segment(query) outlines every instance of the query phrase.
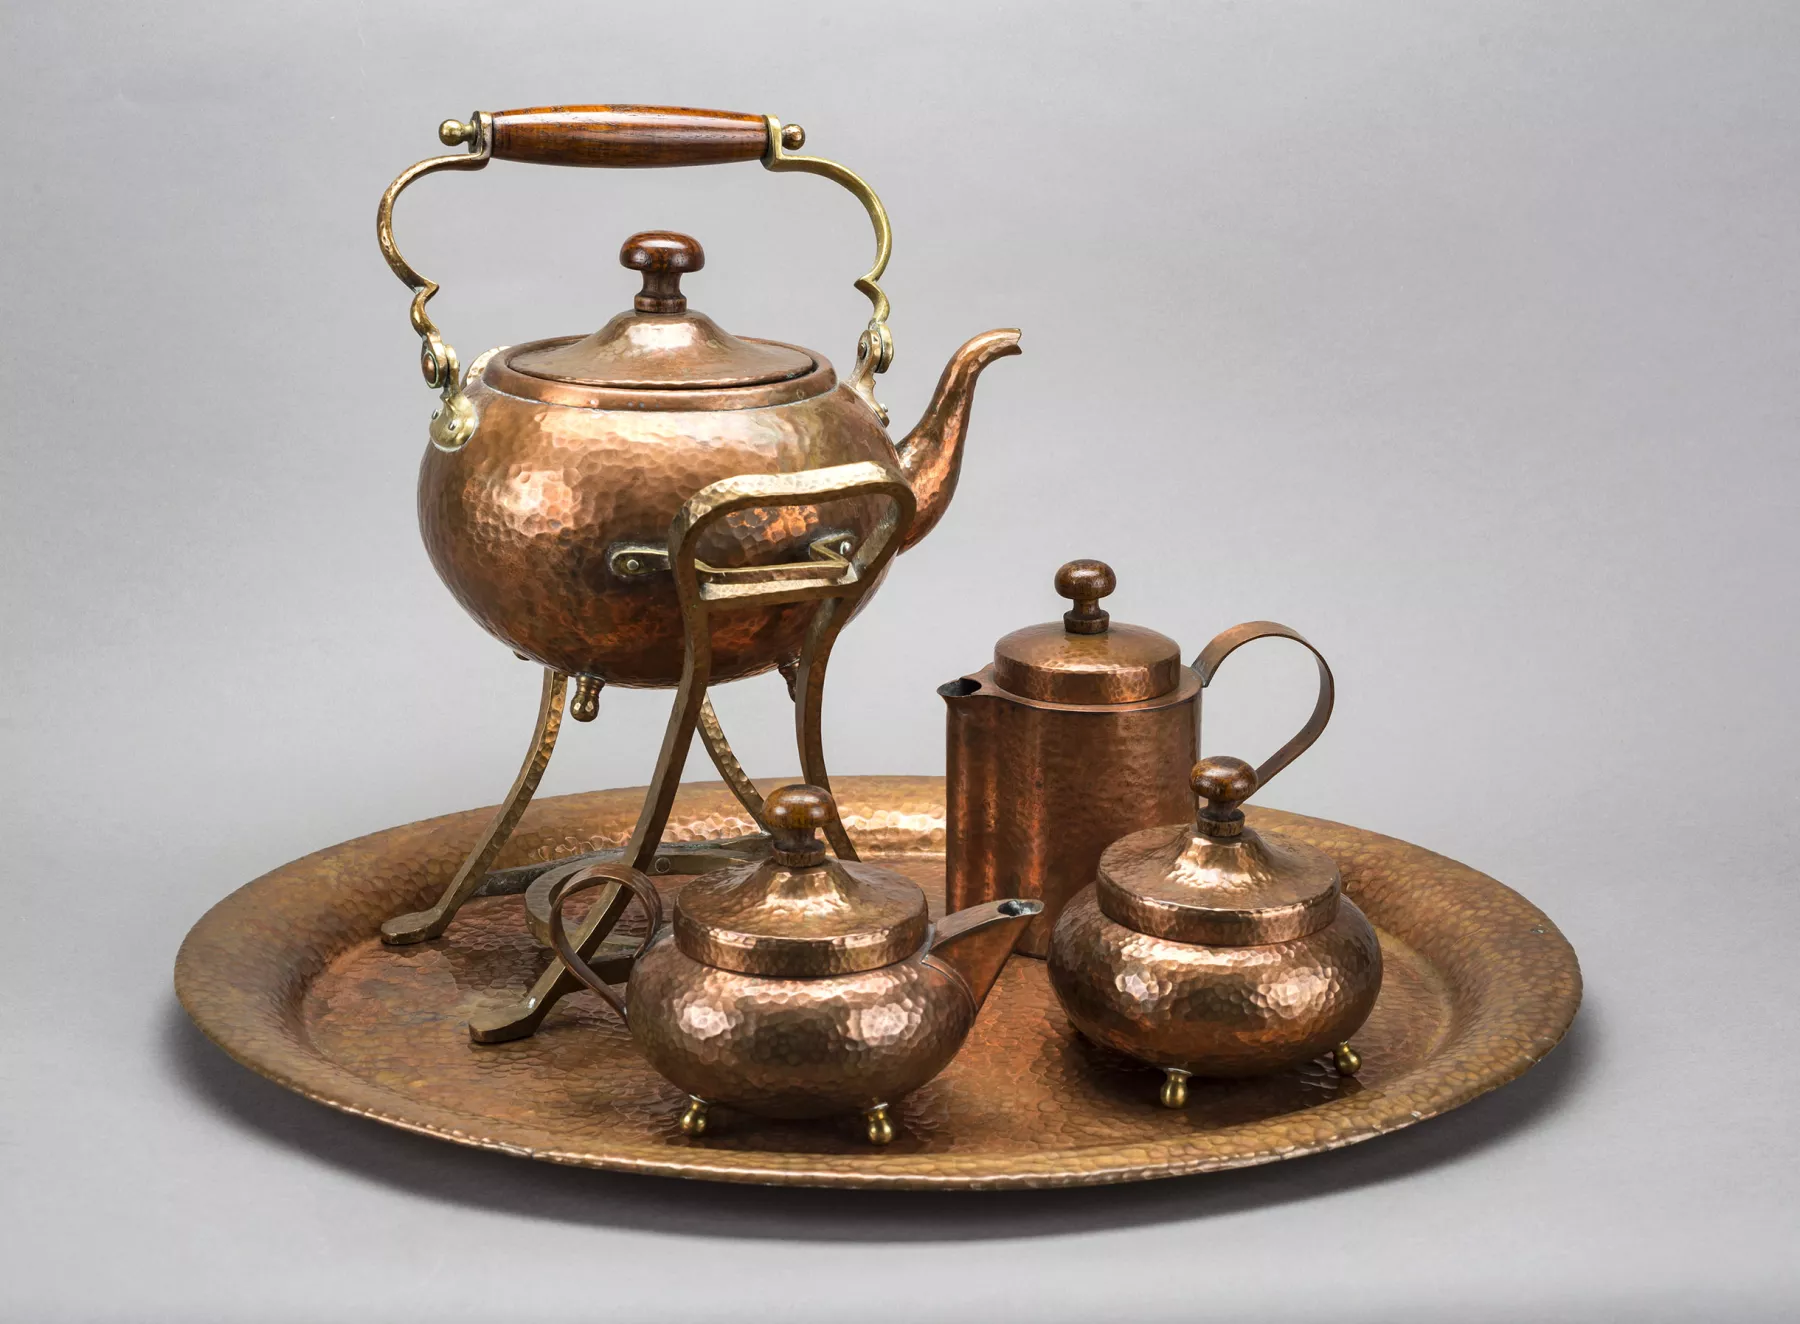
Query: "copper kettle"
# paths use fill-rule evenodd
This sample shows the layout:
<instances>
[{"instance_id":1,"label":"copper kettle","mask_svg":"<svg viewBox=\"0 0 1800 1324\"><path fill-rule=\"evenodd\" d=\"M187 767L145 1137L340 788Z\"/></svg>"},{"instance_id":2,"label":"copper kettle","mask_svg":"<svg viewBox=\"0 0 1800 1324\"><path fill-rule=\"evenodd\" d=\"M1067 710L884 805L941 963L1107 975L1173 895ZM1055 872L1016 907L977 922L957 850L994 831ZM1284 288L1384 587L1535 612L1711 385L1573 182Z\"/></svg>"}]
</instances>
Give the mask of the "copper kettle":
<instances>
[{"instance_id":1,"label":"copper kettle","mask_svg":"<svg viewBox=\"0 0 1800 1324\"><path fill-rule=\"evenodd\" d=\"M938 1074L959 1050L1024 925L1042 909L1037 901L1010 899L980 905L930 924L925 894L912 880L877 865L831 859L815 833L837 816L827 791L796 784L771 792L766 809L774 843L770 860L721 868L685 884L675 898L673 923L665 928L660 894L642 873L604 864L570 875L554 888L549 919L551 943L573 974L625 1018L634 1041L654 1068L690 1096L680 1129L691 1136L704 1133L713 1104L775 1118L812 1118L860 1111L869 1141L884 1145L894 1137L891 1105ZM626 885L649 913L649 930L632 963L623 1000L583 958L566 929L563 906L581 891L615 882Z\"/></svg>"},{"instance_id":2,"label":"copper kettle","mask_svg":"<svg viewBox=\"0 0 1800 1324\"><path fill-rule=\"evenodd\" d=\"M469 150L419 163L397 178L381 201L377 233L390 267L416 292L411 309L427 383L442 393L419 474L418 517L433 565L459 602L488 631L521 655L589 683L672 687L683 673L684 631L671 559L671 525L690 498L722 480L770 475L698 538L695 572L703 589L724 594L793 566L841 565L879 580L889 554L918 542L936 525L955 491L975 381L989 362L1019 352L1016 329L977 335L953 355L921 420L901 442L890 439L872 381L893 358L888 299L878 284L892 244L885 208L864 180L837 163L797 153L805 133L770 116L630 106L560 106L476 114L440 127L442 141ZM487 351L464 372L425 309L436 288L401 257L390 226L394 201L410 183L436 170L484 168L491 159L570 166L647 167L759 161L769 170L815 173L839 183L862 201L876 229L876 263L856 284L874 306L847 380L816 350L733 335L689 305L681 282L704 268L702 245L685 235L649 230L626 239L619 260L643 279L632 306L590 335L555 337ZM768 593L712 620L710 674L715 683L765 672L798 657L813 607Z\"/></svg>"}]
</instances>

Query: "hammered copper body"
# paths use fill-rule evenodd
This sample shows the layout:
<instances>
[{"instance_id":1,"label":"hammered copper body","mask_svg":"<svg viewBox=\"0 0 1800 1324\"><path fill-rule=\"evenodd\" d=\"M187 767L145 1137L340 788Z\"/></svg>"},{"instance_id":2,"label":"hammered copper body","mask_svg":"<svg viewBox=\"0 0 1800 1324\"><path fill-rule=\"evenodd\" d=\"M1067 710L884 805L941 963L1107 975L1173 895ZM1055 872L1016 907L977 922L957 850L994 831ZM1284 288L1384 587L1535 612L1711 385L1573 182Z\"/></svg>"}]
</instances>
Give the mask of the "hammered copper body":
<instances>
[{"instance_id":1,"label":"hammered copper body","mask_svg":"<svg viewBox=\"0 0 1800 1324\"><path fill-rule=\"evenodd\" d=\"M490 633L517 652L559 671L628 686L671 686L681 675L685 638L672 581L652 566L628 570L617 549L664 544L682 503L712 482L748 474L796 473L866 460L902 476L922 500L902 544L913 544L937 522L954 491L974 382L988 362L1018 352L1016 331L990 332L971 341L953 357L917 430L897 447L871 406L842 382L824 356L792 346L731 336L687 306L672 278L700 266L699 245L687 237L651 231L627 240L621 259L657 290L589 338L565 337L496 350L473 365L463 395L476 420L473 438L456 450L427 446L419 472L418 507L422 535L433 565L458 602ZM698 556L722 569L805 561L810 545L829 534L859 545L877 525L881 504L867 500L738 515L709 535ZM766 671L797 655L812 611L805 603L746 608L713 624L713 680L722 682ZM643 253L678 240L677 259L648 270Z\"/></svg>"},{"instance_id":2,"label":"hammered copper body","mask_svg":"<svg viewBox=\"0 0 1800 1324\"><path fill-rule=\"evenodd\" d=\"M958 1051L974 1021L977 1007L959 980L926 958L923 946L908 959L866 973L807 979L780 979L721 970L689 959L668 936L651 947L633 970L629 993L634 1041L651 1066L687 1094L762 1117L799 1119L862 1111L909 1094L937 1075Z\"/></svg>"},{"instance_id":3,"label":"hammered copper body","mask_svg":"<svg viewBox=\"0 0 1800 1324\"><path fill-rule=\"evenodd\" d=\"M1144 1062L1205 1077L1257 1076L1304 1062L1348 1040L1368 1017L1380 988L1381 952L1373 928L1353 903L1342 901L1330 926L1303 937L1276 944L1233 947L1180 943L1142 933L1108 919L1091 889L1070 902L1054 934L1048 965L1052 987L1073 1025L1089 1039Z\"/></svg>"}]
</instances>

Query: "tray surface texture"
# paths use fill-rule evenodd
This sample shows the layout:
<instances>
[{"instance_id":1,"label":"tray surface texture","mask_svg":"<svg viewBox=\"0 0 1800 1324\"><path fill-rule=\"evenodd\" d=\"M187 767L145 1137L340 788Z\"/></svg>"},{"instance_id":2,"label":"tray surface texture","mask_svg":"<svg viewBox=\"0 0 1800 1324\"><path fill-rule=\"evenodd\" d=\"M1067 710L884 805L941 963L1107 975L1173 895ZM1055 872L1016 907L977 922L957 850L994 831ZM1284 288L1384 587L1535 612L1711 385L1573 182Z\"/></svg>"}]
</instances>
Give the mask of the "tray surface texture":
<instances>
[{"instance_id":1,"label":"tray surface texture","mask_svg":"<svg viewBox=\"0 0 1800 1324\"><path fill-rule=\"evenodd\" d=\"M567 997L531 1039L474 1046L463 1027L475 1009L512 1000L549 958L527 933L521 895L476 898L439 940L411 947L383 947L376 933L384 917L428 904L453 873L492 811L470 811L376 833L289 863L221 900L190 932L176 962L176 992L200 1028L243 1065L332 1107L459 1143L594 1168L718 1180L797 1185L973 1188L1066 1186L1137 1180L1264 1163L1355 1143L1442 1113L1520 1075L1558 1043L1581 998L1576 956L1557 928L1524 898L1485 875L1413 845L1336 823L1250 807L1251 824L1290 833L1323 849L1340 863L1348 893L1378 927L1387 971L1375 1013L1354 1040L1365 1064L1356 1079L1340 1078L1326 1058L1260 1081L1191 1081L1188 1107L1169 1111L1158 1104L1159 1073L1087 1044L1066 1023L1039 961L1016 956L1002 973L962 1051L941 1076L894 1107L895 1141L870 1147L856 1117L798 1124L762 1121L720 1108L703 1138L685 1139L675 1125L687 1098L642 1062L625 1031L591 992ZM845 822L862 853L916 879L942 913L945 786L941 777L848 777L833 781ZM499 862L502 868L625 843L643 796L638 789L549 798L533 804ZM737 836L755 827L722 784L684 785L665 841Z\"/></svg>"}]
</instances>

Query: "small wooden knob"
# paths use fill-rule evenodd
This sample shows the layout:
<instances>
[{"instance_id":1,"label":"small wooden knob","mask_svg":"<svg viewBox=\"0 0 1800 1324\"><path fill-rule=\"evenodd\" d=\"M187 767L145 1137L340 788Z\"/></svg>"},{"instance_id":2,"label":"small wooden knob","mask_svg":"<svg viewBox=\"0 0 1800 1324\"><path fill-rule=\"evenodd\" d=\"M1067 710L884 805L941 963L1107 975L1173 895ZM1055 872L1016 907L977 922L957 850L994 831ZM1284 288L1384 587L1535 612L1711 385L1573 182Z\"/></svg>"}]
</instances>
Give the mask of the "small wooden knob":
<instances>
[{"instance_id":1,"label":"small wooden knob","mask_svg":"<svg viewBox=\"0 0 1800 1324\"><path fill-rule=\"evenodd\" d=\"M1111 567L1098 560L1082 559L1064 564L1055 575L1055 587L1059 595L1074 602L1076 607L1064 614L1065 629L1072 634L1096 634L1106 632L1109 622L1109 614L1098 606L1099 599L1111 594L1116 587L1116 577Z\"/></svg>"},{"instance_id":2,"label":"small wooden knob","mask_svg":"<svg viewBox=\"0 0 1800 1324\"><path fill-rule=\"evenodd\" d=\"M837 811L831 795L822 788L808 784L794 784L774 790L765 801L764 816L770 827L775 857L779 863L795 866L817 863L824 858L824 847L817 837L818 830L833 820Z\"/></svg>"},{"instance_id":3,"label":"small wooden knob","mask_svg":"<svg viewBox=\"0 0 1800 1324\"><path fill-rule=\"evenodd\" d=\"M653 231L633 234L621 248L620 261L625 268L643 272L643 287L633 301L638 312L671 314L685 312L688 303L679 286L682 274L702 270L705 262L703 249L696 239L676 232Z\"/></svg>"},{"instance_id":4,"label":"small wooden knob","mask_svg":"<svg viewBox=\"0 0 1800 1324\"><path fill-rule=\"evenodd\" d=\"M1253 794L1260 785L1254 768L1243 760L1228 756L1215 756L1200 760L1192 769L1190 784L1197 797L1203 802L1197 810L1200 827L1215 835L1237 835L1244 817L1238 806Z\"/></svg>"}]
</instances>

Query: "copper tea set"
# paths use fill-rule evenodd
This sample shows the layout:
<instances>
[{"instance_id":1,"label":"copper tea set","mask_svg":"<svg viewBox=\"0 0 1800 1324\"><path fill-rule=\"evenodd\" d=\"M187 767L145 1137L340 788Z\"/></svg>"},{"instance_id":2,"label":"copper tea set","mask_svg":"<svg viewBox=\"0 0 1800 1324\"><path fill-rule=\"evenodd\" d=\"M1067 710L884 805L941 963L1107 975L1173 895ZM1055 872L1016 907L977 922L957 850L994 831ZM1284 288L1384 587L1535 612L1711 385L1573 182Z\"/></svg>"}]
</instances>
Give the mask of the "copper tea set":
<instances>
[{"instance_id":1,"label":"copper tea set","mask_svg":"<svg viewBox=\"0 0 1800 1324\"><path fill-rule=\"evenodd\" d=\"M1330 1053L1340 1073L1360 1066L1349 1040L1371 1012L1382 978L1380 945L1328 855L1297 840L1247 827L1240 806L1319 737L1333 710L1333 676L1318 652L1319 697L1305 728L1261 766L1198 754L1202 695L1224 658L1248 641L1277 635L1313 647L1286 626L1256 621L1222 632L1186 666L1173 639L1111 619L1100 603L1117 585L1104 563L1073 560L1054 575L1067 612L999 639L988 667L939 688L947 706L947 916L933 923L917 883L858 857L831 795L820 724L832 644L903 552L935 527L955 491L976 379L992 361L1020 352L1015 329L979 334L953 355L920 422L896 443L872 385L894 354L882 277L892 244L885 207L863 179L831 160L801 154L805 133L770 116L634 106L563 106L477 114L439 127L450 153L411 166L381 198L377 234L390 266L410 288L425 380L440 396L419 474L418 515L431 561L454 596L488 632L544 671L537 727L510 793L432 907L387 919L382 940L396 946L439 939L471 896L523 892L527 925L549 953L536 983L468 1023L478 1045L531 1036L562 996L586 986L625 1020L638 1051L690 1100L670 1126L700 1136L714 1106L778 1119L860 1115L871 1143L893 1138L892 1107L952 1061L1008 958L1041 959L1069 1022L1086 1038L1162 1072L1161 1103L1182 1107L1190 1078L1273 1073ZM483 169L492 159L598 168L750 163L832 179L861 201L876 231L875 263L855 284L873 305L847 378L815 350L732 335L689 305L681 281L705 267L699 242L665 230L632 234L619 257L643 282L632 306L592 333L488 350L464 370L425 309L437 289L402 258L391 231L394 202L409 184L435 171ZM606 684L674 690L668 725L635 829L624 848L494 871L551 757L564 713L591 723ZM739 764L709 702L709 686L777 670L790 689L803 782L762 796ZM759 831L723 842L662 842L694 735ZM615 932L634 902L645 914L641 939ZM654 877L688 876L669 898Z\"/></svg>"}]
</instances>

